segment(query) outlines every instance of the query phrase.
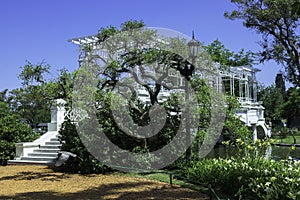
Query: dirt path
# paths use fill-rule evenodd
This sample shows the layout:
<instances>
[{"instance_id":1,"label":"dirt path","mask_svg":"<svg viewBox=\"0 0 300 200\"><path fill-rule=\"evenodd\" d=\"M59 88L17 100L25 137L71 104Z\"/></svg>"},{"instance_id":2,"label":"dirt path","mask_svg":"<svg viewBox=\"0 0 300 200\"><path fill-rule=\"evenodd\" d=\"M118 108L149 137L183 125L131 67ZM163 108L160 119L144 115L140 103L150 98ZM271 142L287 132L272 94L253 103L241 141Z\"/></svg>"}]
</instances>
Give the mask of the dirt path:
<instances>
[{"instance_id":1,"label":"dirt path","mask_svg":"<svg viewBox=\"0 0 300 200\"><path fill-rule=\"evenodd\" d=\"M54 172L46 166L33 166L25 165L23 166L10 166L0 167L0 199L43 199L47 200L58 199L125 199L133 200L138 199L208 199L207 196L195 191L177 186L171 186L168 184L150 180L128 177L113 175L90 175L68 174Z\"/></svg>"}]
</instances>

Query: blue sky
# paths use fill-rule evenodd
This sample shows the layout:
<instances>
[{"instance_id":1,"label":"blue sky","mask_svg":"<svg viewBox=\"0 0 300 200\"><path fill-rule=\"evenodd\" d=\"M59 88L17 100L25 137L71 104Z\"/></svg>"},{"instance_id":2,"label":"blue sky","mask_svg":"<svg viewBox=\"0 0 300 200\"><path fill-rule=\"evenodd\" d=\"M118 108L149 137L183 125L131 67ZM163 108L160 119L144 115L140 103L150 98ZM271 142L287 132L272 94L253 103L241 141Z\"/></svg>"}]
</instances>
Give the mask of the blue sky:
<instances>
[{"instance_id":1,"label":"blue sky","mask_svg":"<svg viewBox=\"0 0 300 200\"><path fill-rule=\"evenodd\" d=\"M236 7L228 0L187 0L183 1L175 0L109 0L105 1L99 0L0 0L0 43L1 47L0 60L0 91L6 88L11 89L21 86L20 81L16 76L21 72L20 67L25 65L27 60L35 64L44 61L52 66L53 77L58 69L65 68L72 71L79 67L77 62L78 52L77 46L69 42L68 39L94 34L102 27L106 27L110 25L118 26L129 19L143 20L147 26L169 28L183 33L189 36L194 29L196 39L207 45L218 38L227 48L233 51L237 51L243 48L246 50L258 51L260 47L257 42L260 40L260 36L242 26L242 21L231 21L224 18L223 14L225 10L231 11ZM258 80L266 85L270 85L274 82L276 73L281 69L274 62L270 62L263 65L257 65L256 67L262 70L257 76Z\"/></svg>"}]
</instances>

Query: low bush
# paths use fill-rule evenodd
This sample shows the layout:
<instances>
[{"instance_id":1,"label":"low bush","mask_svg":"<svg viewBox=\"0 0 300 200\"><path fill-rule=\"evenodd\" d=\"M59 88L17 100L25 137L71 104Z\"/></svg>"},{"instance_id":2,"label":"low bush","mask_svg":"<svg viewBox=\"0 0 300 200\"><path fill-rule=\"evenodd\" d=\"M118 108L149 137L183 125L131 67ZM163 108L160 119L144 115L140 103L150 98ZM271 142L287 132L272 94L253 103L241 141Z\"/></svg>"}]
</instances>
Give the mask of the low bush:
<instances>
[{"instance_id":1,"label":"low bush","mask_svg":"<svg viewBox=\"0 0 300 200\"><path fill-rule=\"evenodd\" d=\"M39 135L33 132L31 128L26 124L22 123L19 122L21 117L17 115L18 114L12 112L10 107L6 103L2 102L0 102L0 165L6 165L8 160L13 159L14 159L15 155L15 143L24 142L29 142L35 140Z\"/></svg>"},{"instance_id":2,"label":"low bush","mask_svg":"<svg viewBox=\"0 0 300 200\"><path fill-rule=\"evenodd\" d=\"M89 153L86 148L81 141L76 129L75 125L73 124L68 120L62 124L62 127L60 131L60 138L59 138L62 144L61 149L63 151L67 151L73 153L77 155L75 158L71 157L65 162L63 166L61 166L59 170L67 172L76 173L86 174L95 173L103 173L111 171L111 168L108 167L102 164Z\"/></svg>"},{"instance_id":3,"label":"low bush","mask_svg":"<svg viewBox=\"0 0 300 200\"><path fill-rule=\"evenodd\" d=\"M279 161L269 160L261 157L259 158L235 158L231 158L221 159L207 159L196 162L191 162L191 165L182 169L182 173L189 179L195 181L211 186L221 193L237 199L296 199L300 198L300 191L299 187L300 181L300 161L291 163L286 161Z\"/></svg>"}]
</instances>

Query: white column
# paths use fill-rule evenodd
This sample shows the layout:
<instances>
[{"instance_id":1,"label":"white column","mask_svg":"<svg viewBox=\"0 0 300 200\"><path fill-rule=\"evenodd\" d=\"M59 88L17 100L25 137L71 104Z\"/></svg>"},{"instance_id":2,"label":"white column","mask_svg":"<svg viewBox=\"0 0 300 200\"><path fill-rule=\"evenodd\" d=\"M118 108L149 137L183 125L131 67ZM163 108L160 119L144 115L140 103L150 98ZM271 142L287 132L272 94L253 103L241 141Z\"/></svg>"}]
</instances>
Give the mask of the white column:
<instances>
[{"instance_id":1,"label":"white column","mask_svg":"<svg viewBox=\"0 0 300 200\"><path fill-rule=\"evenodd\" d=\"M253 126L252 124L253 134L253 141L257 140L257 127L255 123Z\"/></svg>"},{"instance_id":2,"label":"white column","mask_svg":"<svg viewBox=\"0 0 300 200\"><path fill-rule=\"evenodd\" d=\"M60 128L62 123L64 122L65 115L66 109L65 111L65 106L66 102L62 99L56 99L51 107L51 123L48 123L48 131L59 131Z\"/></svg>"}]
</instances>

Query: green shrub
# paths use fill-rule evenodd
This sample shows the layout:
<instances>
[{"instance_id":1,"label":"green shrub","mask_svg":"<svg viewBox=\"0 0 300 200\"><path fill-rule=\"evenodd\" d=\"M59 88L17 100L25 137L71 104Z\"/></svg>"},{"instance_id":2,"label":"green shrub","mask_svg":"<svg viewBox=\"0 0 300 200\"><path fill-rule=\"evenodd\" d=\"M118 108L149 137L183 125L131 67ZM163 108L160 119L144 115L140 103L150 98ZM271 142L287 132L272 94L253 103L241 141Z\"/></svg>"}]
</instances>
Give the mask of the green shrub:
<instances>
[{"instance_id":1,"label":"green shrub","mask_svg":"<svg viewBox=\"0 0 300 200\"><path fill-rule=\"evenodd\" d=\"M34 134L29 126L25 124L19 122L19 116L11 111L10 107L5 103L4 102L0 102L0 165L6 165L8 160L13 159L14 159L15 155L15 143L24 142L29 142L34 140L39 136L36 134Z\"/></svg>"},{"instance_id":2,"label":"green shrub","mask_svg":"<svg viewBox=\"0 0 300 200\"><path fill-rule=\"evenodd\" d=\"M206 159L202 161L192 162L190 166L183 169L182 172L187 178L207 185L210 185L219 192L238 199L295 199L300 198L300 192L299 188L300 180L300 162L290 163L286 161L281 161L277 162L273 160L269 160L264 158L228 158L226 159Z\"/></svg>"},{"instance_id":3,"label":"green shrub","mask_svg":"<svg viewBox=\"0 0 300 200\"><path fill-rule=\"evenodd\" d=\"M7 161L13 158L15 154L14 153L15 148L14 147L14 143L6 141L7 140L0 140L0 165L5 166L7 163Z\"/></svg>"},{"instance_id":4,"label":"green shrub","mask_svg":"<svg viewBox=\"0 0 300 200\"><path fill-rule=\"evenodd\" d=\"M77 155L75 158L72 157L59 169L66 172L77 173L87 174L94 173L103 173L111 171L111 168L108 167L102 164L89 153L86 148L82 143L79 136L78 135L75 125L73 124L68 120L63 123L60 132L60 138L59 138L62 144L61 150L63 151L67 151L73 153Z\"/></svg>"}]
</instances>

